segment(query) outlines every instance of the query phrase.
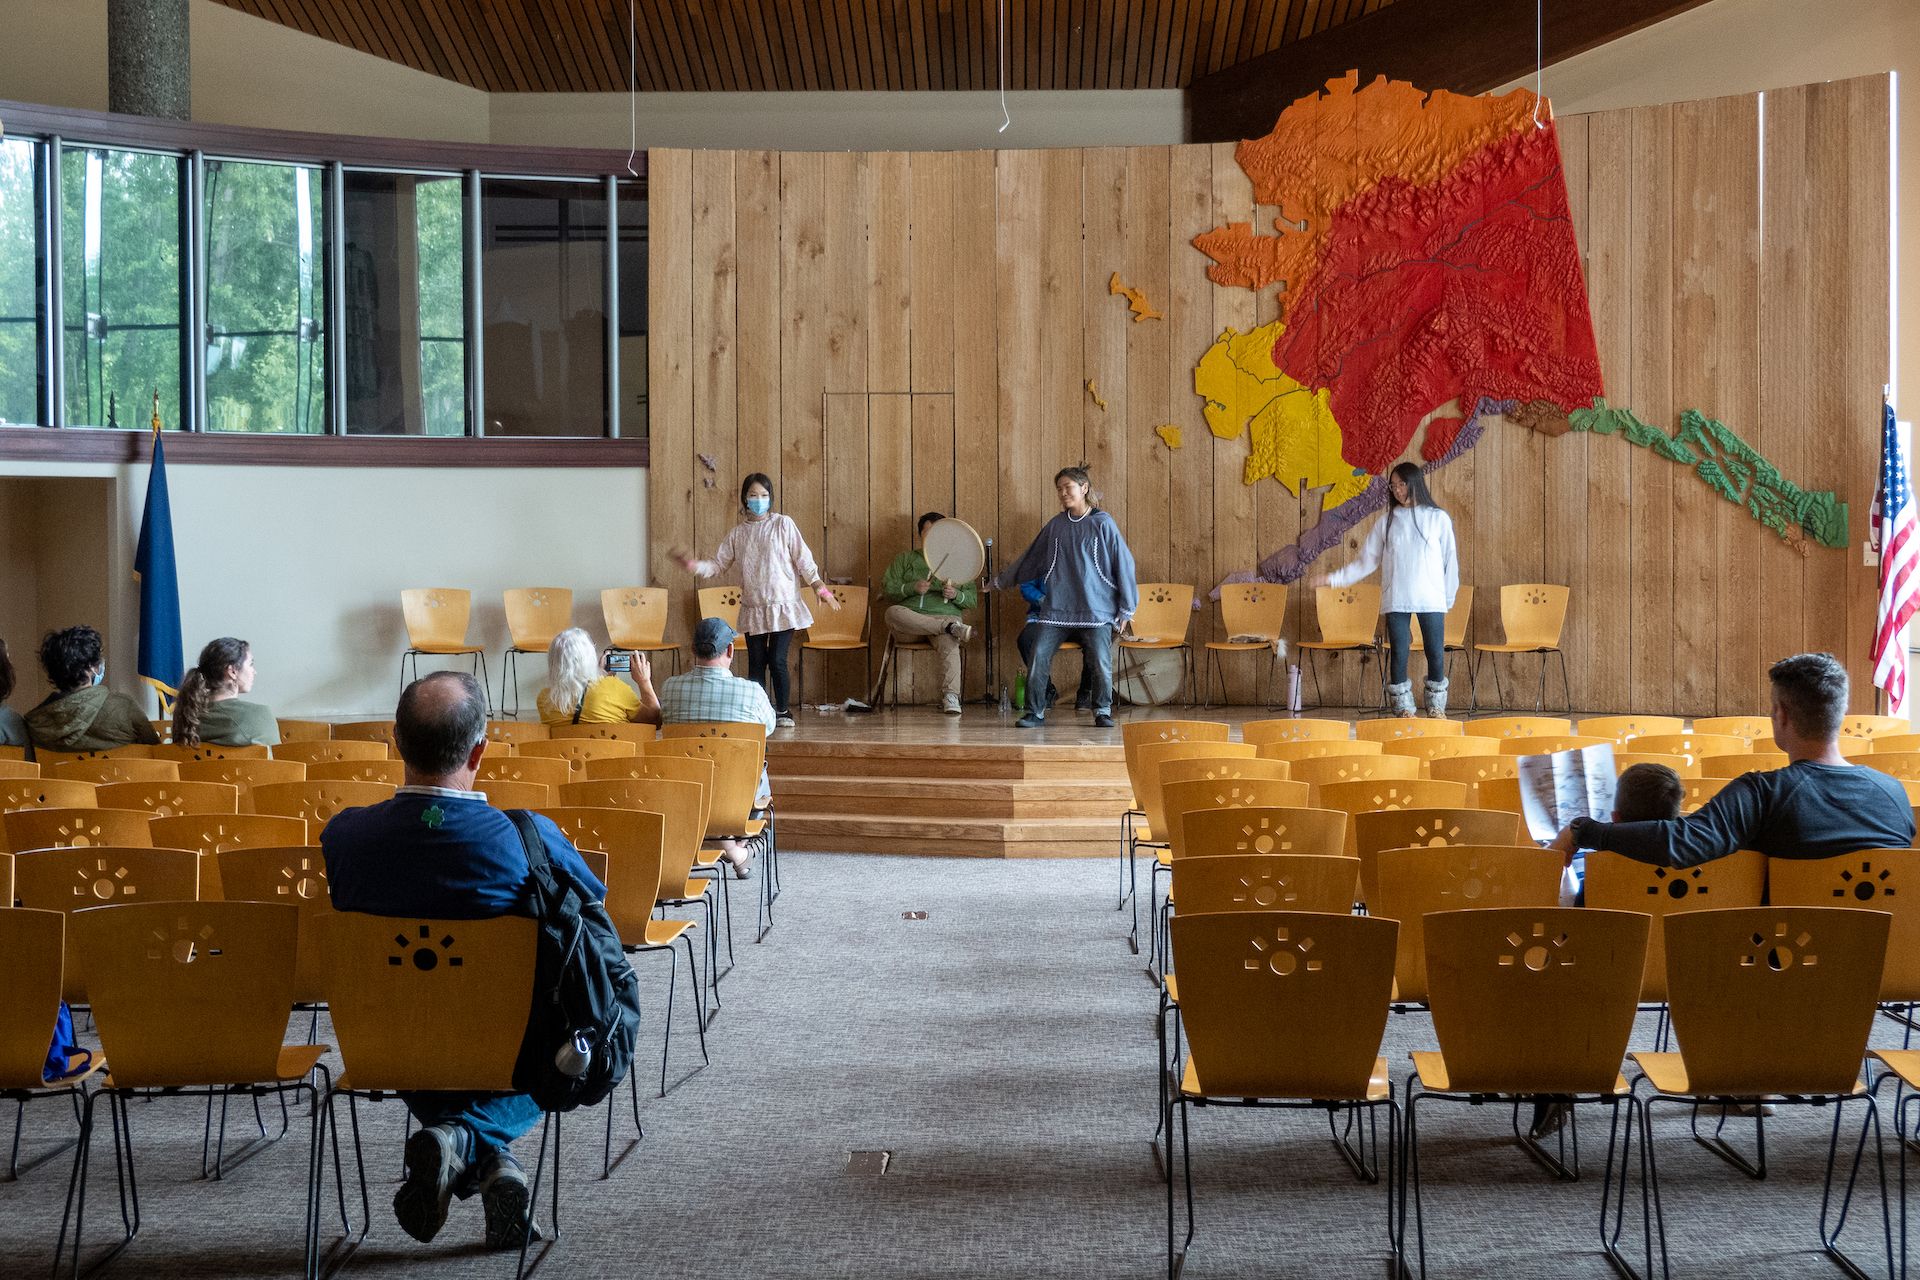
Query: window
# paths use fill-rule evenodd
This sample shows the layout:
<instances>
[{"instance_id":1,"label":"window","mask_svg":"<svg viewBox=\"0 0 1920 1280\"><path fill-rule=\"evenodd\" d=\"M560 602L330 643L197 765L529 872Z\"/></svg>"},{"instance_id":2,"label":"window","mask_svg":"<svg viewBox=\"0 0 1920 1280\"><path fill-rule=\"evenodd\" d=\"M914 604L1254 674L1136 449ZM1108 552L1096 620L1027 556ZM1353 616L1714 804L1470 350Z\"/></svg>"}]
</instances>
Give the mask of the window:
<instances>
[{"instance_id":1,"label":"window","mask_svg":"<svg viewBox=\"0 0 1920 1280\"><path fill-rule=\"evenodd\" d=\"M425 175L349 170L345 172L344 375L347 432L369 434L459 436L467 433L466 367L467 363L463 185L459 175Z\"/></svg>"},{"instance_id":2,"label":"window","mask_svg":"<svg viewBox=\"0 0 1920 1280\"><path fill-rule=\"evenodd\" d=\"M606 347L608 214L606 185L596 181L487 178L482 181L483 217L481 291L484 320L484 373L486 434L517 436L601 436L607 429Z\"/></svg>"},{"instance_id":3,"label":"window","mask_svg":"<svg viewBox=\"0 0 1920 1280\"><path fill-rule=\"evenodd\" d=\"M181 161L177 156L70 145L62 155L62 285L66 420L70 425L145 428L153 415L157 392L159 413L167 429L184 427L181 244Z\"/></svg>"},{"instance_id":4,"label":"window","mask_svg":"<svg viewBox=\"0 0 1920 1280\"><path fill-rule=\"evenodd\" d=\"M45 247L38 231L38 145L15 138L0 144L0 423L35 424L42 420L40 411L43 376L43 346L39 321L42 300L40 282Z\"/></svg>"},{"instance_id":5,"label":"window","mask_svg":"<svg viewBox=\"0 0 1920 1280\"><path fill-rule=\"evenodd\" d=\"M207 161L204 177L207 297L206 332L206 423L208 430L318 434L325 430L323 173L309 166Z\"/></svg>"},{"instance_id":6,"label":"window","mask_svg":"<svg viewBox=\"0 0 1920 1280\"><path fill-rule=\"evenodd\" d=\"M619 185L619 330L620 434L629 439L645 438L648 430L648 356L647 335L648 313L648 236L646 190L643 183L623 180Z\"/></svg>"}]
</instances>

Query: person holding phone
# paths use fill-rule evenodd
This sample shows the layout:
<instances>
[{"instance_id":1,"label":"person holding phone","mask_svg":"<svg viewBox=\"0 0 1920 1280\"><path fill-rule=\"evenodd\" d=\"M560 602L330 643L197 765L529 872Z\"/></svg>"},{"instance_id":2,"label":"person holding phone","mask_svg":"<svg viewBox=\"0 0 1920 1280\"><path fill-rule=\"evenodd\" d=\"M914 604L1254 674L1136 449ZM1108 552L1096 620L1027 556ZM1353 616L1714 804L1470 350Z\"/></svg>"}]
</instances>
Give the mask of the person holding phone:
<instances>
[{"instance_id":1,"label":"person holding phone","mask_svg":"<svg viewBox=\"0 0 1920 1280\"><path fill-rule=\"evenodd\" d=\"M772 511L773 487L770 477L758 472L747 475L739 492L743 519L726 534L712 560L697 559L682 549L670 553L681 567L701 578L714 578L738 563L742 582L737 630L746 637L750 680L765 685L770 681L778 728L792 728L788 655L794 630L811 626L814 620L802 596L802 583L826 606L838 611L840 603L821 578L815 559L791 518Z\"/></svg>"},{"instance_id":2,"label":"person holding phone","mask_svg":"<svg viewBox=\"0 0 1920 1280\"><path fill-rule=\"evenodd\" d=\"M541 722L548 725L622 723L661 724L661 709L650 679L650 667L644 655L618 650L607 653L604 672L587 631L572 627L556 635L548 650L548 686L540 691L536 703ZM628 670L638 692L613 673L618 669Z\"/></svg>"}]
</instances>

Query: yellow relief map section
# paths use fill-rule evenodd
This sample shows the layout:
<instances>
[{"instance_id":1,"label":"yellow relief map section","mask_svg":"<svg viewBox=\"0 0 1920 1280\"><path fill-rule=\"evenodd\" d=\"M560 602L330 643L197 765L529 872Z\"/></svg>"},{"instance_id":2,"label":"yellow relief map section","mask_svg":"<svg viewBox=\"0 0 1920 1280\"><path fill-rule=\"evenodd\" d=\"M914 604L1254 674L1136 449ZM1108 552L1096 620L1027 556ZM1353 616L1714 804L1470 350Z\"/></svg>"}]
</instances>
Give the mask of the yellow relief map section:
<instances>
[{"instance_id":1,"label":"yellow relief map section","mask_svg":"<svg viewBox=\"0 0 1920 1280\"><path fill-rule=\"evenodd\" d=\"M1276 321L1243 334L1229 326L1199 360L1194 373L1194 392L1205 401L1204 414L1211 433L1221 439L1238 439L1244 430L1250 439L1242 481L1249 486L1270 475L1295 495L1327 485L1321 508L1328 511L1364 490L1370 479L1341 458L1341 432L1328 405L1328 391L1311 392L1280 371L1272 361L1272 352L1285 323Z\"/></svg>"}]
</instances>

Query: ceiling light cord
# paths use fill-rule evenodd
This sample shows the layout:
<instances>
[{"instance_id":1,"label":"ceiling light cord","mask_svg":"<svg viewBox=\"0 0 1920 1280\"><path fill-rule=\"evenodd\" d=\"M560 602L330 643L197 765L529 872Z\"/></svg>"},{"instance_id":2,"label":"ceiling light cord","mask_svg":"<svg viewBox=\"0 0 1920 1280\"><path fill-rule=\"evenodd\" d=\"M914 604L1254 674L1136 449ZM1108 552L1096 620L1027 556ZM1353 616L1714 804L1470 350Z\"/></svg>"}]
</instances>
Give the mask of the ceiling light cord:
<instances>
[{"instance_id":1,"label":"ceiling light cord","mask_svg":"<svg viewBox=\"0 0 1920 1280\"><path fill-rule=\"evenodd\" d=\"M1544 100L1543 85L1543 54L1544 0L1536 0L1536 80L1535 101L1533 105L1533 122L1536 129L1544 128L1544 124L1541 118L1541 104Z\"/></svg>"},{"instance_id":2,"label":"ceiling light cord","mask_svg":"<svg viewBox=\"0 0 1920 1280\"><path fill-rule=\"evenodd\" d=\"M1006 76L1007 56L1005 27L1006 5L1005 0L999 0L997 29L998 43L999 92L1003 115L1003 122L995 132L1005 133L1011 125L1011 118L1006 99Z\"/></svg>"},{"instance_id":3,"label":"ceiling light cord","mask_svg":"<svg viewBox=\"0 0 1920 1280\"><path fill-rule=\"evenodd\" d=\"M630 148L627 163L627 169L630 176L638 177L634 162L637 151L637 31L635 19L634 0L629 0L629 88L630 110Z\"/></svg>"}]
</instances>

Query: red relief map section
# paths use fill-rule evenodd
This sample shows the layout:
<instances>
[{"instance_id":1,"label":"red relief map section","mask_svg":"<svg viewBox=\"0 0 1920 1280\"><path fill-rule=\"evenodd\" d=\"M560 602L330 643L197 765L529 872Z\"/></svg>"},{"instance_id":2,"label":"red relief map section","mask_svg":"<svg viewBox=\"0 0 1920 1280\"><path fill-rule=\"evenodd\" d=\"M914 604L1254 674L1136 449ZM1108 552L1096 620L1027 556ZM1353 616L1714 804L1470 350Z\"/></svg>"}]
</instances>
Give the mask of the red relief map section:
<instances>
[{"instance_id":1,"label":"red relief map section","mask_svg":"<svg viewBox=\"0 0 1920 1280\"><path fill-rule=\"evenodd\" d=\"M1570 223L1555 131L1526 120L1518 129L1465 156L1429 184L1387 175L1332 211L1306 274L1284 292L1286 329L1274 348L1274 364L1305 387L1330 389L1330 408L1343 433L1342 456L1352 465L1378 475L1398 457L1432 407L1456 400L1470 412L1483 401L1549 401L1567 410L1588 405L1603 389L1576 240ZM1424 458L1436 460L1448 450L1462 425L1458 418L1431 422L1421 448Z\"/></svg>"}]
</instances>

